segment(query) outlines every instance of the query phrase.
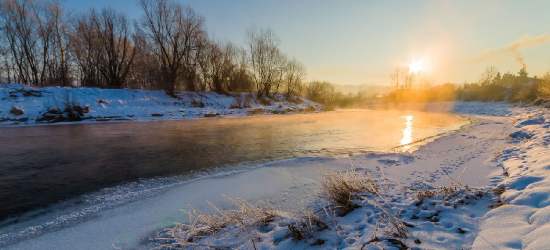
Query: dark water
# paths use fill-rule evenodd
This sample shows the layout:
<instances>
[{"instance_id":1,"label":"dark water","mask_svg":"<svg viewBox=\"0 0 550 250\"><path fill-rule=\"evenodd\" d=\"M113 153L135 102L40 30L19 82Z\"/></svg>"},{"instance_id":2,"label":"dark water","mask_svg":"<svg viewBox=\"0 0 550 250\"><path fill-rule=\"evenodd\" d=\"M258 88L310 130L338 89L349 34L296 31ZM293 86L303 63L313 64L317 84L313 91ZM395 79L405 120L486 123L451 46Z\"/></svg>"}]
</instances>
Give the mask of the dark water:
<instances>
[{"instance_id":1,"label":"dark water","mask_svg":"<svg viewBox=\"0 0 550 250\"><path fill-rule=\"evenodd\" d=\"M466 119L447 114L391 111L348 111L318 114L211 119L175 121L119 123L108 123L0 128L0 220L16 216L25 212L97 190L142 178L184 174L191 171L256 161L303 156L329 156L343 152L343 148L353 151L387 151L395 147L457 128L466 123Z\"/></svg>"}]
</instances>

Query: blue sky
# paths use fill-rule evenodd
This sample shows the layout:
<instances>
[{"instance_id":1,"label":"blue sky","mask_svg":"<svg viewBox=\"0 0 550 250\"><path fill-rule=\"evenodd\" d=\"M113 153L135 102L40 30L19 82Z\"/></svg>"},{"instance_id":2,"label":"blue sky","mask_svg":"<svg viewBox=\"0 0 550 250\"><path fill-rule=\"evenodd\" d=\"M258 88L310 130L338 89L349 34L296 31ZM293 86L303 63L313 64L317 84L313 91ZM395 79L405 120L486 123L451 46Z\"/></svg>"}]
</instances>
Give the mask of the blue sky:
<instances>
[{"instance_id":1,"label":"blue sky","mask_svg":"<svg viewBox=\"0 0 550 250\"><path fill-rule=\"evenodd\" d=\"M550 32L550 1L335 1L313 0L292 1L288 0L271 1L249 0L221 1L205 0L180 0L205 17L207 30L217 39L226 39L243 45L245 30L253 24L274 29L282 41L281 49L306 64L308 71L308 80L326 80L340 84L354 84L371 83L381 85L389 84L389 75L394 68L407 65L413 60L423 60L426 69L423 74L434 79L437 83L475 81L487 65L493 65L503 72L517 72L520 68L512 53L501 53L485 60L472 62L472 58L478 57L483 51L504 47L523 36L538 36ZM134 18L140 18L141 12L135 0L66 0L67 8L76 11L84 11L92 7L110 6ZM550 69L550 42L518 49L524 58L530 75L541 75Z\"/></svg>"}]
</instances>

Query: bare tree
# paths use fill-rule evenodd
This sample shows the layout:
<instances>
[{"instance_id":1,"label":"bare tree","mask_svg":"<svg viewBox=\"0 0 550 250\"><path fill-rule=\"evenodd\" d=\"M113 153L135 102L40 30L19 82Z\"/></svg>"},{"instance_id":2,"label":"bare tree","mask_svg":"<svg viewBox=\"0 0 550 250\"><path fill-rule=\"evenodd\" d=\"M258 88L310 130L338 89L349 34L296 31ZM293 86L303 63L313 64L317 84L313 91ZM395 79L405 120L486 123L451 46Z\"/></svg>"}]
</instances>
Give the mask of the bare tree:
<instances>
[{"instance_id":1,"label":"bare tree","mask_svg":"<svg viewBox=\"0 0 550 250\"><path fill-rule=\"evenodd\" d=\"M11 59L9 51L9 43L6 36L0 36L0 83L10 83L11 81ZM5 34L5 27L1 25L0 26L0 34Z\"/></svg>"},{"instance_id":2,"label":"bare tree","mask_svg":"<svg viewBox=\"0 0 550 250\"><path fill-rule=\"evenodd\" d=\"M294 58L287 62L287 67L286 65L284 75L285 93L285 97L289 98L297 93L301 88L302 82L306 75L306 69L305 65L301 63Z\"/></svg>"},{"instance_id":3,"label":"bare tree","mask_svg":"<svg viewBox=\"0 0 550 250\"><path fill-rule=\"evenodd\" d=\"M484 86L492 83L498 72L497 68L494 66L490 66L485 69L485 70L481 75L479 80L479 84Z\"/></svg>"},{"instance_id":4,"label":"bare tree","mask_svg":"<svg viewBox=\"0 0 550 250\"><path fill-rule=\"evenodd\" d=\"M129 23L125 15L109 8L104 8L98 17L92 18L94 34L97 38L98 68L103 76L106 80L109 86L120 88L124 86L126 78L132 65L136 50L130 39L132 35L130 32Z\"/></svg>"},{"instance_id":5,"label":"bare tree","mask_svg":"<svg viewBox=\"0 0 550 250\"><path fill-rule=\"evenodd\" d=\"M273 86L280 79L282 55L278 47L280 42L279 39L271 29L259 29L255 26L251 26L246 32L246 41L249 51L252 73L255 84L258 97L260 97L264 95L269 96Z\"/></svg>"},{"instance_id":6,"label":"bare tree","mask_svg":"<svg viewBox=\"0 0 550 250\"><path fill-rule=\"evenodd\" d=\"M5 34L9 42L11 54L17 66L19 79L24 83L30 83L40 85L44 82L50 42L50 33L44 19L37 11L41 8L35 3L28 0L19 1L15 0L2 1L1 15L4 28Z\"/></svg>"},{"instance_id":7,"label":"bare tree","mask_svg":"<svg viewBox=\"0 0 550 250\"><path fill-rule=\"evenodd\" d=\"M0 24L5 35L5 42L8 49L8 55L4 57L4 64L10 63L8 75L13 75L19 82L39 85L51 84L60 85L69 85L69 69L68 62L69 30L68 21L70 17L63 10L61 0L46 0L42 1L22 0L6 0L0 2Z\"/></svg>"},{"instance_id":8,"label":"bare tree","mask_svg":"<svg viewBox=\"0 0 550 250\"><path fill-rule=\"evenodd\" d=\"M235 47L232 60L235 66L232 71L228 88L228 91L241 91L252 92L254 88L254 83L251 75L249 72L249 60L246 49L239 47Z\"/></svg>"},{"instance_id":9,"label":"bare tree","mask_svg":"<svg viewBox=\"0 0 550 250\"><path fill-rule=\"evenodd\" d=\"M70 86L70 72L68 62L69 58L70 34L70 27L68 21L71 17L63 11L60 0L53 0L46 3L45 9L50 23L53 24L54 39L53 39L56 45L52 47L52 57L50 65L49 63L51 81L54 81L63 86Z\"/></svg>"},{"instance_id":10,"label":"bare tree","mask_svg":"<svg viewBox=\"0 0 550 250\"><path fill-rule=\"evenodd\" d=\"M415 79L414 74L410 73L406 67L398 67L394 69L390 76L391 82L391 83L394 87L396 91L401 90L405 90L412 89L413 84Z\"/></svg>"},{"instance_id":11,"label":"bare tree","mask_svg":"<svg viewBox=\"0 0 550 250\"><path fill-rule=\"evenodd\" d=\"M109 8L105 8L99 13L93 8L87 13L80 16L78 22L75 34L73 40L76 45L73 51L78 61L83 77L83 81L89 86L106 86L120 88L125 86L127 77L133 64L134 58L136 53L136 49L131 39L130 25L125 15Z\"/></svg>"},{"instance_id":12,"label":"bare tree","mask_svg":"<svg viewBox=\"0 0 550 250\"><path fill-rule=\"evenodd\" d=\"M271 86L271 90L269 90L273 93L279 93L279 92L282 87L284 83L285 72L287 72L288 62L289 60L287 55L280 52L278 53L274 54L274 64L275 66L273 72L273 80Z\"/></svg>"},{"instance_id":13,"label":"bare tree","mask_svg":"<svg viewBox=\"0 0 550 250\"><path fill-rule=\"evenodd\" d=\"M92 9L88 13L83 13L77 18L75 26L75 31L72 36L71 39L73 45L71 51L75 58L78 66L79 72L80 85L85 86L102 86L103 84L102 77L98 67L99 61L99 53L98 38L94 27L95 19L99 18L96 10Z\"/></svg>"},{"instance_id":14,"label":"bare tree","mask_svg":"<svg viewBox=\"0 0 550 250\"><path fill-rule=\"evenodd\" d=\"M400 89L400 81L402 77L401 75L403 74L402 70L400 68L396 68L390 75L391 83L394 87L396 92L397 91Z\"/></svg>"},{"instance_id":15,"label":"bare tree","mask_svg":"<svg viewBox=\"0 0 550 250\"><path fill-rule=\"evenodd\" d=\"M235 50L233 44L229 42L210 42L206 47L206 49L201 61L201 66L204 80L207 84L209 90L221 93L222 92L229 91L230 87L230 78L235 66L232 61L234 57Z\"/></svg>"},{"instance_id":16,"label":"bare tree","mask_svg":"<svg viewBox=\"0 0 550 250\"><path fill-rule=\"evenodd\" d=\"M178 81L183 81L188 90L195 90L195 84L198 74L198 65L196 61L197 52L201 47L199 42L204 32L204 18L196 13L189 7L184 7L173 0L139 0L139 4L144 13L138 25L139 35L144 42L144 48L153 56L160 73L163 88L168 94L173 96Z\"/></svg>"},{"instance_id":17,"label":"bare tree","mask_svg":"<svg viewBox=\"0 0 550 250\"><path fill-rule=\"evenodd\" d=\"M155 64L157 63L156 59L153 54L149 50L145 49L144 42L138 35L134 37L136 52L133 65L130 69L129 75L128 84L131 88L150 89L162 89L163 85L158 82L161 77L160 68Z\"/></svg>"}]
</instances>

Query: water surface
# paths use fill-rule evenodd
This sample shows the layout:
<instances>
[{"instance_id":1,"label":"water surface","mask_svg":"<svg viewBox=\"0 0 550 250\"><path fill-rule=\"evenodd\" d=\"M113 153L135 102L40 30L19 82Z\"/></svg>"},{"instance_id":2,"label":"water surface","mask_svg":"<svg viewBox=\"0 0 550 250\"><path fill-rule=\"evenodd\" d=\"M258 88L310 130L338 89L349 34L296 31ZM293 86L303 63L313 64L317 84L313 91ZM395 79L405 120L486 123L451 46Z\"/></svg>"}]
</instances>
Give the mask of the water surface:
<instances>
[{"instance_id":1,"label":"water surface","mask_svg":"<svg viewBox=\"0 0 550 250\"><path fill-rule=\"evenodd\" d=\"M246 163L302 156L332 156L345 152L384 151L444 132L456 129L468 122L465 118L449 114L393 111L340 111L328 113L238 118L206 119L177 121L106 123L0 128L0 210L0 220L19 215L25 212L107 187L114 186L139 179L184 174L193 171Z\"/></svg>"}]
</instances>

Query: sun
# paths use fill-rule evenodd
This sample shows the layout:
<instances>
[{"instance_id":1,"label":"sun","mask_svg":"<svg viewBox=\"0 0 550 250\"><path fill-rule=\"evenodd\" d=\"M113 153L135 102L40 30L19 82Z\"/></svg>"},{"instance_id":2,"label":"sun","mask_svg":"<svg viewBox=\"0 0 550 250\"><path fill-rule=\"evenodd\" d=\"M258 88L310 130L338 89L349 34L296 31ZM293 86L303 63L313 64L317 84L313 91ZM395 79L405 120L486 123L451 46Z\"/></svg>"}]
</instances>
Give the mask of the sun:
<instances>
[{"instance_id":1,"label":"sun","mask_svg":"<svg viewBox=\"0 0 550 250\"><path fill-rule=\"evenodd\" d=\"M413 60L411 64L408 65L409 69L409 73L413 73L417 74L419 70L420 71L424 70L423 62L422 60L418 61Z\"/></svg>"}]
</instances>

